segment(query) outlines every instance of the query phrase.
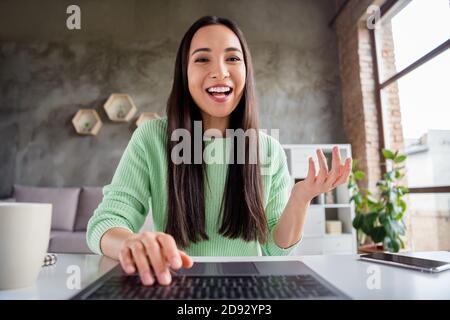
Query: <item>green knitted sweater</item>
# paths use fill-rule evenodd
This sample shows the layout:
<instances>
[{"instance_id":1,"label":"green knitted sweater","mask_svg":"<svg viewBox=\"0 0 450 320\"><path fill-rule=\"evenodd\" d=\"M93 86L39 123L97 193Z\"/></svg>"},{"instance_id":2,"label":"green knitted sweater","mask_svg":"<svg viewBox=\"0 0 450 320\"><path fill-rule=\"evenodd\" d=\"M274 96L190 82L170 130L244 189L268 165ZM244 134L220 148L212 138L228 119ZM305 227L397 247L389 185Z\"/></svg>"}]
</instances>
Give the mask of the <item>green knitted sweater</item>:
<instances>
[{"instance_id":1,"label":"green knitted sweater","mask_svg":"<svg viewBox=\"0 0 450 320\"><path fill-rule=\"evenodd\" d=\"M167 208L167 167L166 140L167 116L160 119L149 120L136 129L123 154L110 184L103 187L103 199L88 223L87 234L87 242L90 249L96 253L101 254L100 243L101 238L108 229L116 227L126 228L135 233L139 231L143 225L147 214L151 211L155 231L164 231ZM276 139L260 131L259 135L260 147L260 156L264 194L264 205L268 223L269 234L268 241L262 245L256 241L247 242L242 239L230 239L223 236L218 232L221 223L219 210L224 191L227 174L227 163L210 163L205 166L209 183L205 185L205 219L206 229L209 239L194 243L182 249L191 256L247 256L270 255L289 255L300 241L288 248L282 248L275 244L273 237L275 227L284 210L290 194L290 179L284 150ZM214 156L216 160L221 151L223 156L229 155L231 138L219 138L205 141L205 156ZM239 192L238 185L235 190Z\"/></svg>"}]
</instances>

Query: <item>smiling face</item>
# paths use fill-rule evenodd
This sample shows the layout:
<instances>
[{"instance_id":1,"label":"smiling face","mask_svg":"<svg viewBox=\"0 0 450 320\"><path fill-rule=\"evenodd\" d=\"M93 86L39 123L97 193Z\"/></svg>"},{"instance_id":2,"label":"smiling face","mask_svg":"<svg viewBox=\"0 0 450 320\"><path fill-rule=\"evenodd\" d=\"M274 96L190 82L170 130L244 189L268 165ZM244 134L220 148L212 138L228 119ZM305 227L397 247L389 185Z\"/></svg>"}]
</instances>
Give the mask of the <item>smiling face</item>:
<instances>
[{"instance_id":1,"label":"smiling face","mask_svg":"<svg viewBox=\"0 0 450 320\"><path fill-rule=\"evenodd\" d=\"M195 103L200 109L206 127L213 125L221 130L228 124L230 114L237 106L242 96L246 79L246 69L243 52L239 39L230 29L222 25L210 25L199 29L194 35L189 49L188 70L188 84L190 93Z\"/></svg>"}]
</instances>

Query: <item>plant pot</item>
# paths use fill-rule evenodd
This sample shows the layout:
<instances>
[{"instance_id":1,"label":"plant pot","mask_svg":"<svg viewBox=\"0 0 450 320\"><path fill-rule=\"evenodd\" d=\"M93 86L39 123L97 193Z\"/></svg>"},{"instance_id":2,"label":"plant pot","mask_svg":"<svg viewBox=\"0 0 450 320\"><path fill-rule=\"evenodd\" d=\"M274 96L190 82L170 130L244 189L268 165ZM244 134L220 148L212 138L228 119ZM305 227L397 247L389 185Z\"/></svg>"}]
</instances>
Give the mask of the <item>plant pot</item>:
<instances>
[{"instance_id":1,"label":"plant pot","mask_svg":"<svg viewBox=\"0 0 450 320\"><path fill-rule=\"evenodd\" d=\"M365 253L371 253L380 252L384 252L385 250L383 245L375 244L368 244L358 247L358 254Z\"/></svg>"}]
</instances>

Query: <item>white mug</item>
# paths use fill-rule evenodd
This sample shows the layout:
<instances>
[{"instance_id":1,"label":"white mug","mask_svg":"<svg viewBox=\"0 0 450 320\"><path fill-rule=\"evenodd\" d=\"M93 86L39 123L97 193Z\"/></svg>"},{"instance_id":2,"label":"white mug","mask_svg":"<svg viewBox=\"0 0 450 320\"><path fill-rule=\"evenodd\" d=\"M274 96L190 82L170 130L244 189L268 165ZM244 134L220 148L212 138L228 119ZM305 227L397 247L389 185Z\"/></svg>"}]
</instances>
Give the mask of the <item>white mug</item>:
<instances>
[{"instance_id":1,"label":"white mug","mask_svg":"<svg viewBox=\"0 0 450 320\"><path fill-rule=\"evenodd\" d=\"M48 248L49 243L52 209L52 204L46 203L28 203L0 202L0 290L15 289L31 286L35 284L41 268Z\"/></svg>"}]
</instances>

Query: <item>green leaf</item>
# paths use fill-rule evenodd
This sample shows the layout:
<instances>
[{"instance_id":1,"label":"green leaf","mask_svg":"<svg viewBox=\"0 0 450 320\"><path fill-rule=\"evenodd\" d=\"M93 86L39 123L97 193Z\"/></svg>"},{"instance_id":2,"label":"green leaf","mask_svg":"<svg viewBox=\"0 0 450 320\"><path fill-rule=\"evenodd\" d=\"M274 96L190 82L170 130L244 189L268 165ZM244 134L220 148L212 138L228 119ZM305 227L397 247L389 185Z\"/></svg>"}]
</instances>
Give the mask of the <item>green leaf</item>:
<instances>
[{"instance_id":1,"label":"green leaf","mask_svg":"<svg viewBox=\"0 0 450 320\"><path fill-rule=\"evenodd\" d=\"M386 232L386 236L391 237L395 237L395 233L392 226L391 221L387 215L387 218L383 224L383 226Z\"/></svg>"},{"instance_id":2,"label":"green leaf","mask_svg":"<svg viewBox=\"0 0 450 320\"><path fill-rule=\"evenodd\" d=\"M365 215L364 216L363 222L361 228L364 233L370 235L375 226L375 221L377 220L378 214L379 213L373 212L372 212Z\"/></svg>"},{"instance_id":3,"label":"green leaf","mask_svg":"<svg viewBox=\"0 0 450 320\"><path fill-rule=\"evenodd\" d=\"M385 219L380 219L380 223L381 222L384 227L387 236L393 239L399 237L399 235L404 235L405 231L404 225L402 221L403 220L394 220L392 219L388 216L386 216ZM382 220L384 221L382 223L381 220Z\"/></svg>"},{"instance_id":4,"label":"green leaf","mask_svg":"<svg viewBox=\"0 0 450 320\"><path fill-rule=\"evenodd\" d=\"M377 204L378 202L374 197L369 194L366 197L368 203L371 204Z\"/></svg>"},{"instance_id":5,"label":"green leaf","mask_svg":"<svg viewBox=\"0 0 450 320\"><path fill-rule=\"evenodd\" d=\"M400 242L398 239L387 237L385 237L383 243L386 248L391 252L398 252L400 248Z\"/></svg>"},{"instance_id":6,"label":"green leaf","mask_svg":"<svg viewBox=\"0 0 450 320\"><path fill-rule=\"evenodd\" d=\"M359 163L359 160L357 159L353 159L352 164L352 171L356 171Z\"/></svg>"},{"instance_id":7,"label":"green leaf","mask_svg":"<svg viewBox=\"0 0 450 320\"><path fill-rule=\"evenodd\" d=\"M401 209L401 213L404 213L406 210L407 206L406 202L399 198L397 203L398 207L402 208Z\"/></svg>"},{"instance_id":8,"label":"green leaf","mask_svg":"<svg viewBox=\"0 0 450 320\"><path fill-rule=\"evenodd\" d=\"M382 180L378 181L377 181L376 185L377 187L381 187L386 185L386 182Z\"/></svg>"},{"instance_id":9,"label":"green leaf","mask_svg":"<svg viewBox=\"0 0 450 320\"><path fill-rule=\"evenodd\" d=\"M391 171L387 172L383 175L384 179L388 181L392 181L393 180L395 176L395 172L394 171Z\"/></svg>"},{"instance_id":10,"label":"green leaf","mask_svg":"<svg viewBox=\"0 0 450 320\"><path fill-rule=\"evenodd\" d=\"M387 217L392 216L395 214L394 211L393 204L390 202L389 201L386 205L386 209Z\"/></svg>"},{"instance_id":11,"label":"green leaf","mask_svg":"<svg viewBox=\"0 0 450 320\"><path fill-rule=\"evenodd\" d=\"M394 217L395 220L397 221L403 218L403 213L405 212L401 211L397 213Z\"/></svg>"},{"instance_id":12,"label":"green leaf","mask_svg":"<svg viewBox=\"0 0 450 320\"><path fill-rule=\"evenodd\" d=\"M395 158L395 154L391 151L387 149L383 149L382 152L385 159L389 159L394 160Z\"/></svg>"},{"instance_id":13,"label":"green leaf","mask_svg":"<svg viewBox=\"0 0 450 320\"><path fill-rule=\"evenodd\" d=\"M405 248L405 244L403 240L400 238L399 237L400 245L401 249L404 249Z\"/></svg>"},{"instance_id":14,"label":"green leaf","mask_svg":"<svg viewBox=\"0 0 450 320\"><path fill-rule=\"evenodd\" d=\"M385 207L384 203L380 202L375 202L377 203L369 203L369 205L370 211L377 212L379 212L384 211Z\"/></svg>"},{"instance_id":15,"label":"green leaf","mask_svg":"<svg viewBox=\"0 0 450 320\"><path fill-rule=\"evenodd\" d=\"M381 225L387 224L386 223L387 217L385 213L383 212L380 213L378 218Z\"/></svg>"},{"instance_id":16,"label":"green leaf","mask_svg":"<svg viewBox=\"0 0 450 320\"><path fill-rule=\"evenodd\" d=\"M392 213L395 220L399 220L403 214L404 210L402 205L400 204L398 200L397 201L392 203L393 212Z\"/></svg>"},{"instance_id":17,"label":"green leaf","mask_svg":"<svg viewBox=\"0 0 450 320\"><path fill-rule=\"evenodd\" d=\"M361 227L363 223L364 217L362 214L357 214L353 220L353 222L352 224L355 229L359 230Z\"/></svg>"},{"instance_id":18,"label":"green leaf","mask_svg":"<svg viewBox=\"0 0 450 320\"><path fill-rule=\"evenodd\" d=\"M389 193L389 200L393 202L396 202L398 198L397 195L397 190L394 188L392 188Z\"/></svg>"},{"instance_id":19,"label":"green leaf","mask_svg":"<svg viewBox=\"0 0 450 320\"><path fill-rule=\"evenodd\" d=\"M376 243L382 242L386 235L384 228L382 226L378 226L373 229L370 235L373 241Z\"/></svg>"},{"instance_id":20,"label":"green leaf","mask_svg":"<svg viewBox=\"0 0 450 320\"><path fill-rule=\"evenodd\" d=\"M404 228L404 224L399 220L393 220L395 221L391 221L391 225L396 237L398 238L398 235L404 235L405 230Z\"/></svg>"},{"instance_id":21,"label":"green leaf","mask_svg":"<svg viewBox=\"0 0 450 320\"><path fill-rule=\"evenodd\" d=\"M401 186L397 187L401 190L403 194L407 194L409 191L409 189L408 188L403 186Z\"/></svg>"},{"instance_id":22,"label":"green leaf","mask_svg":"<svg viewBox=\"0 0 450 320\"><path fill-rule=\"evenodd\" d=\"M350 202L355 202L355 205L359 206L362 202L362 195L358 193L359 194L355 194L350 198Z\"/></svg>"},{"instance_id":23,"label":"green leaf","mask_svg":"<svg viewBox=\"0 0 450 320\"><path fill-rule=\"evenodd\" d=\"M358 181L364 179L365 175L365 173L361 171L356 171L354 174L356 180Z\"/></svg>"},{"instance_id":24,"label":"green leaf","mask_svg":"<svg viewBox=\"0 0 450 320\"><path fill-rule=\"evenodd\" d=\"M407 157L406 155L399 155L395 157L394 160L395 163L400 163L405 161Z\"/></svg>"}]
</instances>

